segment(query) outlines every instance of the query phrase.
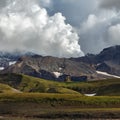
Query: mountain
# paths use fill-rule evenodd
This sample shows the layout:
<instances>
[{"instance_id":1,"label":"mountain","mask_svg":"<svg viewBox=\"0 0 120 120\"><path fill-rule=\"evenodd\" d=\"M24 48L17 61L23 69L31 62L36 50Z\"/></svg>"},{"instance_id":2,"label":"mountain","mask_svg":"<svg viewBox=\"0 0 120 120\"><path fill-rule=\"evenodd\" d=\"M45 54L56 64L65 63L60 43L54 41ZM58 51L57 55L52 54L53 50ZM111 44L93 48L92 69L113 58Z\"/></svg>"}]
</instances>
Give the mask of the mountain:
<instances>
[{"instance_id":1,"label":"mountain","mask_svg":"<svg viewBox=\"0 0 120 120\"><path fill-rule=\"evenodd\" d=\"M99 54L95 55L91 54L87 54L86 56L77 58L60 58L49 56L42 56L33 54L27 55L26 54L17 56L18 57L9 57L9 60L16 60L17 58L17 61L9 66L7 66L4 70L0 71L0 73L4 74L5 73L13 73L24 74L32 76L49 80L66 81L70 82L71 81L76 81L99 80L99 79L115 77L120 78L120 45L116 45L118 46L115 46L103 49Z\"/></svg>"},{"instance_id":2,"label":"mountain","mask_svg":"<svg viewBox=\"0 0 120 120\"><path fill-rule=\"evenodd\" d=\"M23 52L25 53L17 52L4 52L0 51L0 70L4 70L2 69L6 68L11 65L17 62L18 58L19 58L24 55L29 56L33 55L33 53L29 52Z\"/></svg>"},{"instance_id":3,"label":"mountain","mask_svg":"<svg viewBox=\"0 0 120 120\"><path fill-rule=\"evenodd\" d=\"M100 54L96 56L96 60L98 61L98 65L97 65L96 69L100 71L104 71L111 74L120 76L120 46L117 45L117 46L110 47L103 50Z\"/></svg>"},{"instance_id":4,"label":"mountain","mask_svg":"<svg viewBox=\"0 0 120 120\"><path fill-rule=\"evenodd\" d=\"M120 66L120 45L116 45L116 46L109 47L102 50L104 51L100 52L101 53L97 55L96 58L98 62L111 61L115 63L115 64L119 64Z\"/></svg>"},{"instance_id":5,"label":"mountain","mask_svg":"<svg viewBox=\"0 0 120 120\"><path fill-rule=\"evenodd\" d=\"M84 81L88 79L94 79L98 77L96 71L91 67L87 64L82 62L78 62L72 61L66 58L60 58L48 56L42 57L44 56L34 55L32 56L24 56L20 58L19 59L17 63L13 65L9 66L9 67L2 71L2 73L6 73L10 72L15 73L20 73L33 76L36 77L42 78L50 80L69 81L69 80L76 81Z\"/></svg>"},{"instance_id":6,"label":"mountain","mask_svg":"<svg viewBox=\"0 0 120 120\"><path fill-rule=\"evenodd\" d=\"M92 66L92 68L93 66L95 70L98 71L106 72L110 74L120 76L120 45L116 45L116 46L109 47L104 49L100 53L96 55L88 54L86 56L78 58L70 58L70 60L78 62L83 62L88 64Z\"/></svg>"}]
</instances>

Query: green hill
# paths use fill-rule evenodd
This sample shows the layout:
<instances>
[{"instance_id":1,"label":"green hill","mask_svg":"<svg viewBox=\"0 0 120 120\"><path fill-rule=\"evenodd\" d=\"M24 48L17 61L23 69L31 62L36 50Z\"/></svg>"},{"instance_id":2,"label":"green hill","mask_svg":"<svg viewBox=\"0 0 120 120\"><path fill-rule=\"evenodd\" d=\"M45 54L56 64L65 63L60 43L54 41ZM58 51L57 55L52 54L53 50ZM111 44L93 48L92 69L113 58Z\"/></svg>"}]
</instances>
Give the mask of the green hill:
<instances>
[{"instance_id":1,"label":"green hill","mask_svg":"<svg viewBox=\"0 0 120 120\"><path fill-rule=\"evenodd\" d=\"M8 84L9 85L13 87L18 90L22 91L23 92L34 92L49 93L58 93L65 94L63 93L70 94L80 94L80 93L71 89L66 88L62 86L61 87L61 83L53 81L50 81L42 79L29 76L25 75L11 74L1 74L0 77L0 83Z\"/></svg>"},{"instance_id":2,"label":"green hill","mask_svg":"<svg viewBox=\"0 0 120 120\"><path fill-rule=\"evenodd\" d=\"M0 93L17 93L21 92L17 90L9 86L10 85L2 84L0 82Z\"/></svg>"},{"instance_id":3,"label":"green hill","mask_svg":"<svg viewBox=\"0 0 120 120\"><path fill-rule=\"evenodd\" d=\"M83 82L61 82L46 80L29 76L25 75L17 74L1 74L0 77L0 83L6 84L14 88L23 92L32 92L49 93L57 93L66 94L81 94L79 93L85 94L89 94L96 93L96 95L101 95L99 96L106 95L120 95L120 79L114 79L116 78L111 79L99 80L100 81Z\"/></svg>"},{"instance_id":4,"label":"green hill","mask_svg":"<svg viewBox=\"0 0 120 120\"><path fill-rule=\"evenodd\" d=\"M88 93L88 94L92 93L96 93L96 95L114 95L112 96L118 95L119 97L120 93L120 79L114 78L110 79L108 79L96 81L83 82L75 83L76 82L72 83L65 83L62 85L68 88L79 92L83 94Z\"/></svg>"}]
</instances>

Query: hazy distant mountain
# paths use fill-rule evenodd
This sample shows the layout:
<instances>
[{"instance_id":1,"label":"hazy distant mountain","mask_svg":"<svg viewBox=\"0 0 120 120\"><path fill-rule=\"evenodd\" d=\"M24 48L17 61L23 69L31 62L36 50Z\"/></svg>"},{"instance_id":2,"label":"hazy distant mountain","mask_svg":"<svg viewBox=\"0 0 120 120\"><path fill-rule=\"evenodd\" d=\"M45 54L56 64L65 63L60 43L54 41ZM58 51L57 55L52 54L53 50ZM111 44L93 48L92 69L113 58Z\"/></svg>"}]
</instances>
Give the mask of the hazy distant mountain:
<instances>
[{"instance_id":1,"label":"hazy distant mountain","mask_svg":"<svg viewBox=\"0 0 120 120\"><path fill-rule=\"evenodd\" d=\"M10 52L12 53L8 52L4 52L0 51L0 68L3 69L7 67L13 63L15 63L15 61L19 60L17 59L24 55L27 56L35 55L33 53L29 52L23 52L25 53L19 52L12 52L14 53Z\"/></svg>"}]
</instances>

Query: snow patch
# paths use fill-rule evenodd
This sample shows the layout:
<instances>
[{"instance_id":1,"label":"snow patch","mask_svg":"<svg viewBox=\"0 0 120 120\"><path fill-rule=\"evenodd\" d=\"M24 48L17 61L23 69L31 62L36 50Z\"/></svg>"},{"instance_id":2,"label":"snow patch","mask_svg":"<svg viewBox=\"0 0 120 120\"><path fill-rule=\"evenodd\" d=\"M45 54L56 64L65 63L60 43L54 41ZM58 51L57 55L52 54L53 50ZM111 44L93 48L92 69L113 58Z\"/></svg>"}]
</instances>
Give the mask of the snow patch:
<instances>
[{"instance_id":1,"label":"snow patch","mask_svg":"<svg viewBox=\"0 0 120 120\"><path fill-rule=\"evenodd\" d=\"M0 70L4 70L4 67L0 67Z\"/></svg>"},{"instance_id":2,"label":"snow patch","mask_svg":"<svg viewBox=\"0 0 120 120\"><path fill-rule=\"evenodd\" d=\"M62 74L63 73L57 72L53 72L53 74L57 77L55 78L59 78Z\"/></svg>"},{"instance_id":3,"label":"snow patch","mask_svg":"<svg viewBox=\"0 0 120 120\"><path fill-rule=\"evenodd\" d=\"M61 71L62 69L60 66L59 70Z\"/></svg>"},{"instance_id":4,"label":"snow patch","mask_svg":"<svg viewBox=\"0 0 120 120\"><path fill-rule=\"evenodd\" d=\"M83 94L86 96L91 96L91 97L96 95L96 93L92 93L94 94Z\"/></svg>"},{"instance_id":5,"label":"snow patch","mask_svg":"<svg viewBox=\"0 0 120 120\"><path fill-rule=\"evenodd\" d=\"M107 72L95 71L99 74L100 74L112 77L119 78L120 78L120 76L112 75L107 73Z\"/></svg>"},{"instance_id":6,"label":"snow patch","mask_svg":"<svg viewBox=\"0 0 120 120\"><path fill-rule=\"evenodd\" d=\"M16 63L18 61L11 61L10 63L9 61L9 66L10 66Z\"/></svg>"}]
</instances>

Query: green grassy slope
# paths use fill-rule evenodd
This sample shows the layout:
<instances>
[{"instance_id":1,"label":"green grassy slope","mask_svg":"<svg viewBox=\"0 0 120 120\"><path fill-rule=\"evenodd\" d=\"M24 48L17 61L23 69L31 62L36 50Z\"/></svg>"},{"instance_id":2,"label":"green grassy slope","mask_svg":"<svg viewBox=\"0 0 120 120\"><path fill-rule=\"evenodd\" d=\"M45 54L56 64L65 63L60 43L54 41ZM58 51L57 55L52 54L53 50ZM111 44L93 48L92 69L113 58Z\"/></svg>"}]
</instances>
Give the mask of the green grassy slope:
<instances>
[{"instance_id":1,"label":"green grassy slope","mask_svg":"<svg viewBox=\"0 0 120 120\"><path fill-rule=\"evenodd\" d=\"M50 81L42 79L29 76L25 75L9 74L3 74L5 75L0 75L0 83L2 83L7 84L23 92L34 92L49 93L59 93L64 94L62 93L71 94L80 94L80 93L71 89L65 88L60 85L61 83L53 81Z\"/></svg>"},{"instance_id":2,"label":"green grassy slope","mask_svg":"<svg viewBox=\"0 0 120 120\"><path fill-rule=\"evenodd\" d=\"M10 85L10 86L23 92L33 92L50 93L61 93L74 94L78 94L83 93L81 94L90 93L97 93L97 95L113 95L111 96L118 95L119 97L120 93L120 79L115 79L117 78L103 80L87 82L59 82L46 80L29 76L25 75L11 74L3 74L5 75L0 75L0 83L2 83Z\"/></svg>"},{"instance_id":3,"label":"green grassy slope","mask_svg":"<svg viewBox=\"0 0 120 120\"><path fill-rule=\"evenodd\" d=\"M2 84L0 82L0 93L18 93L19 91L9 86L10 85Z\"/></svg>"},{"instance_id":4,"label":"green grassy slope","mask_svg":"<svg viewBox=\"0 0 120 120\"><path fill-rule=\"evenodd\" d=\"M85 82L74 83L76 82L72 83L63 83L62 85L63 87L67 87L68 88L79 92L83 94L88 93L97 93L97 95L114 95L112 96L117 95L119 96L120 94L120 79L113 78L111 79L101 80L97 81Z\"/></svg>"}]
</instances>

